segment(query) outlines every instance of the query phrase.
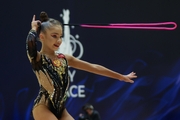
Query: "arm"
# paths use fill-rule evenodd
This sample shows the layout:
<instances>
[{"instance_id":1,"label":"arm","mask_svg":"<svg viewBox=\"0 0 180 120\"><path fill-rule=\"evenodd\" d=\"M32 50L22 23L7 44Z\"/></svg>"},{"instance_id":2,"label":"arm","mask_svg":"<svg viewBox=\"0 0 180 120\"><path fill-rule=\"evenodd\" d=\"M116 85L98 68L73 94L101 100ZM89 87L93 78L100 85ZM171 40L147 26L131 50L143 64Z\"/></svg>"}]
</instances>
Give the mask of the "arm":
<instances>
[{"instance_id":1,"label":"arm","mask_svg":"<svg viewBox=\"0 0 180 120\"><path fill-rule=\"evenodd\" d=\"M36 31L30 30L30 32L28 34L26 41L26 48L28 57L30 61L31 62L36 60L37 54L37 35Z\"/></svg>"},{"instance_id":2,"label":"arm","mask_svg":"<svg viewBox=\"0 0 180 120\"><path fill-rule=\"evenodd\" d=\"M32 28L29 32L26 40L26 48L28 57L30 61L30 62L34 62L38 59L37 44L37 32L36 31L38 27L38 26L37 22L39 21L35 21L35 16L33 16L33 19L31 24Z\"/></svg>"},{"instance_id":3,"label":"arm","mask_svg":"<svg viewBox=\"0 0 180 120\"><path fill-rule=\"evenodd\" d=\"M86 71L97 74L108 77L120 80L127 82L133 83L134 81L130 79L135 78L137 77L134 72L131 73L127 75L123 75L114 71L111 70L103 66L97 64L93 64L82 60L80 60L74 57L69 55L65 55L68 61L69 66L74 67L74 68Z\"/></svg>"}]
</instances>

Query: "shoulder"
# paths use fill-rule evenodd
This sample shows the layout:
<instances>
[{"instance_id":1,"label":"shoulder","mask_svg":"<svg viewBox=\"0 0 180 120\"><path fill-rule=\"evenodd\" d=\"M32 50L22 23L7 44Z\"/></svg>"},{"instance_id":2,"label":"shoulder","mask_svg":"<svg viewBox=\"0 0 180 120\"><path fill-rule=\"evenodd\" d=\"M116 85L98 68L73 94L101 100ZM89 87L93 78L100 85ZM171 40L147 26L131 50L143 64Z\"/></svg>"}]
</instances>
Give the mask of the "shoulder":
<instances>
[{"instance_id":1,"label":"shoulder","mask_svg":"<svg viewBox=\"0 0 180 120\"><path fill-rule=\"evenodd\" d=\"M67 63L67 64L71 66L72 64L73 62L74 64L75 59L76 58L70 55L59 53L57 55L58 59L64 59Z\"/></svg>"},{"instance_id":2,"label":"shoulder","mask_svg":"<svg viewBox=\"0 0 180 120\"><path fill-rule=\"evenodd\" d=\"M74 56L66 54L64 54L64 55L68 62L69 61L70 62L76 60L76 58Z\"/></svg>"},{"instance_id":3,"label":"shoulder","mask_svg":"<svg viewBox=\"0 0 180 120\"><path fill-rule=\"evenodd\" d=\"M66 58L64 54L60 53L58 53L57 56L59 58Z\"/></svg>"},{"instance_id":4,"label":"shoulder","mask_svg":"<svg viewBox=\"0 0 180 120\"><path fill-rule=\"evenodd\" d=\"M68 62L72 60L73 58L73 56L61 53L57 53L57 57L60 59L64 59L68 61Z\"/></svg>"}]
</instances>

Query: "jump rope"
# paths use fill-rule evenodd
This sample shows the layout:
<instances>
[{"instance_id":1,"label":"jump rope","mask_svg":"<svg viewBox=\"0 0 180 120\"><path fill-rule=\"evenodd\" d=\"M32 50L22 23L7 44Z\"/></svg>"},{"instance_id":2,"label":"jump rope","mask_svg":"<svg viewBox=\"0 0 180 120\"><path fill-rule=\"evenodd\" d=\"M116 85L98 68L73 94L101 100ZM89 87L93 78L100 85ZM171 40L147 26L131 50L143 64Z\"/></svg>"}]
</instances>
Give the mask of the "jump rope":
<instances>
[{"instance_id":1,"label":"jump rope","mask_svg":"<svg viewBox=\"0 0 180 120\"><path fill-rule=\"evenodd\" d=\"M78 26L86 28L105 28L120 29L137 29L152 30L175 30L177 28L177 24L174 22L159 22L155 23L118 23L102 24L64 24L62 25L69 26Z\"/></svg>"}]
</instances>

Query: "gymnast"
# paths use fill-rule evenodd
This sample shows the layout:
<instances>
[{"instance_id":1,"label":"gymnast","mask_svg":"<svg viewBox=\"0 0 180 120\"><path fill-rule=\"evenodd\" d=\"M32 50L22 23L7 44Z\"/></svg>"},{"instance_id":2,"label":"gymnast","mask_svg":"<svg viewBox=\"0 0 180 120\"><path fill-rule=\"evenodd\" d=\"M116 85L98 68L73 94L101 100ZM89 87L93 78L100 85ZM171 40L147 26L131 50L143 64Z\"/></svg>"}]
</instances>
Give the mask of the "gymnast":
<instances>
[{"instance_id":1,"label":"gymnast","mask_svg":"<svg viewBox=\"0 0 180 120\"><path fill-rule=\"evenodd\" d=\"M37 97L34 101L33 109L32 110L33 118L36 120L74 120L74 118L70 115L66 109L65 104L67 96L67 91L69 86L68 65L76 69L82 70L96 74L108 77L122 81L131 83L135 83L132 79L137 77L134 71L126 75L123 75L107 68L97 64L93 64L76 58L72 56L61 53L56 53L62 42L62 36L63 34L62 25L59 21L52 18L49 18L46 12L40 12L40 20L36 20L34 15L32 19L31 25L31 29L28 34L26 40L26 45L27 55L29 59L32 66L33 71L37 78L40 88L39 93ZM37 50L37 42L40 41L42 45L40 51Z\"/></svg>"}]
</instances>

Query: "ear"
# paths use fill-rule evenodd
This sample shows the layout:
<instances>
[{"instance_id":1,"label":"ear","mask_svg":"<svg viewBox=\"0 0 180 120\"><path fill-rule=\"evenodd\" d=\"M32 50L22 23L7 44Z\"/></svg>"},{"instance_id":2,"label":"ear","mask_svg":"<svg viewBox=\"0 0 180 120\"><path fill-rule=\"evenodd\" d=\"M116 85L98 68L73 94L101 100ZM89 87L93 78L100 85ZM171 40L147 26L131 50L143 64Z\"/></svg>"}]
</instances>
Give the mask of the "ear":
<instances>
[{"instance_id":1,"label":"ear","mask_svg":"<svg viewBox=\"0 0 180 120\"><path fill-rule=\"evenodd\" d=\"M45 35L42 33L39 34L39 38L42 42L45 38Z\"/></svg>"}]
</instances>

